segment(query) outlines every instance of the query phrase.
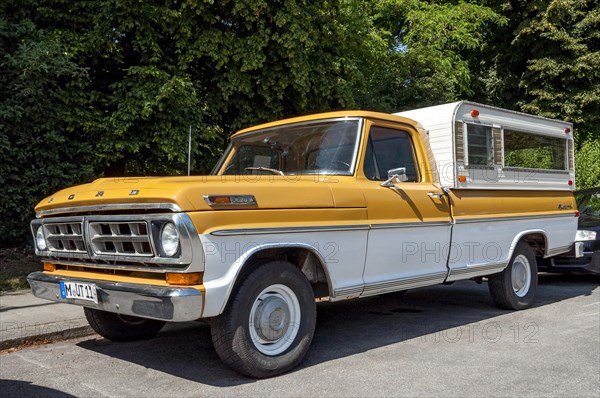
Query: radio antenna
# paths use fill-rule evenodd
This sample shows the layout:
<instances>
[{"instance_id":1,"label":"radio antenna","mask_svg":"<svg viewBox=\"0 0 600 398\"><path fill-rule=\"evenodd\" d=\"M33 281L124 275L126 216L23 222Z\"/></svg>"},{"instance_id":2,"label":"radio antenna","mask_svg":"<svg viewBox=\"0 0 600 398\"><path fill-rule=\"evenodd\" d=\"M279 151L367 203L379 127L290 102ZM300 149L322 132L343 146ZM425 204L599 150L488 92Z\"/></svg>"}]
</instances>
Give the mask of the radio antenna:
<instances>
[{"instance_id":1,"label":"radio antenna","mask_svg":"<svg viewBox=\"0 0 600 398\"><path fill-rule=\"evenodd\" d=\"M192 127L191 124L189 128L188 147L188 161L187 172L187 176L190 176L191 168L191 159L192 139Z\"/></svg>"}]
</instances>

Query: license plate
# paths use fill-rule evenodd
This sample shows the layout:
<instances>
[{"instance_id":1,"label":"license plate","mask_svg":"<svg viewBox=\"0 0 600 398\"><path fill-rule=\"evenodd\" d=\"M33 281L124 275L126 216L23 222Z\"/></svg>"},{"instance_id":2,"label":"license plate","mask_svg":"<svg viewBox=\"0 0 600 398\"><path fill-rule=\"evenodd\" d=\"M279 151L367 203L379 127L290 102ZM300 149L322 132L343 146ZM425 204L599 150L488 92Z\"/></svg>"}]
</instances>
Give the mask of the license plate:
<instances>
[{"instance_id":1,"label":"license plate","mask_svg":"<svg viewBox=\"0 0 600 398\"><path fill-rule=\"evenodd\" d=\"M87 283L73 282L68 282L60 281L60 291L62 299L69 299L67 298L89 301L98 304L98 300L97 296L96 285Z\"/></svg>"}]
</instances>

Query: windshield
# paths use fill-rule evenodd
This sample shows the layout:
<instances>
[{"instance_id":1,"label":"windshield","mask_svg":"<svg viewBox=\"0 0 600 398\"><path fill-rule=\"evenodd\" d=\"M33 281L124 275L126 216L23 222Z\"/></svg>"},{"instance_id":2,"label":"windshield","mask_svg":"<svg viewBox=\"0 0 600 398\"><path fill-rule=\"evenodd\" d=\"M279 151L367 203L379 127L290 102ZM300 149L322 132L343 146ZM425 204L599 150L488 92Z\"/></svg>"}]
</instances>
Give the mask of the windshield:
<instances>
[{"instance_id":1,"label":"windshield","mask_svg":"<svg viewBox=\"0 0 600 398\"><path fill-rule=\"evenodd\" d=\"M221 169L225 175L271 174L285 175L316 174L352 175L359 141L360 119L356 118L352 119L333 119L287 125L249 133L234 138L228 152L224 154L224 159L230 158ZM228 155L233 151L233 156Z\"/></svg>"}]
</instances>

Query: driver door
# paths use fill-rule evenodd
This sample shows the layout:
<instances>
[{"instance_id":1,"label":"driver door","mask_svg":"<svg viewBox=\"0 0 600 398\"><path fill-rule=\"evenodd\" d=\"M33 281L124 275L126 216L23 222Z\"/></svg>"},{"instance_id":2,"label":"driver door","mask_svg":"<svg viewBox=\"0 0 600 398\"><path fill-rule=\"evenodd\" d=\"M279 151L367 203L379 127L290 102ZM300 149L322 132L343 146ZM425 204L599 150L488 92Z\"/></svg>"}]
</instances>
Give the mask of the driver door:
<instances>
[{"instance_id":1,"label":"driver door","mask_svg":"<svg viewBox=\"0 0 600 398\"><path fill-rule=\"evenodd\" d=\"M368 220L371 226L368 235L367 254L363 278L365 285L362 296L371 295L440 283L444 281L447 275L447 264L451 226L448 200L440 188L434 185L420 170L428 166L423 149L414 143L420 143L418 133L411 128L402 129L393 124L373 123L367 126L369 133L359 178L367 203ZM406 174L403 182L396 182L390 187L381 186L382 182L388 179L387 170L405 168Z\"/></svg>"}]
</instances>

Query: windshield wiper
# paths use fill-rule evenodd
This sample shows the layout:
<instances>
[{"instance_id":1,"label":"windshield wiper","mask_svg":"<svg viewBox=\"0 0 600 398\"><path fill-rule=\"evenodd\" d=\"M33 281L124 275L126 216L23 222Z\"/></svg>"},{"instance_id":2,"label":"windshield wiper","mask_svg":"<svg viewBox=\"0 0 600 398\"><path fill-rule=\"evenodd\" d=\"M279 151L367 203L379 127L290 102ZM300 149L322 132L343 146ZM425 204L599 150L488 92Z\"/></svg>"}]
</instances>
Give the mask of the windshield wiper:
<instances>
[{"instance_id":1,"label":"windshield wiper","mask_svg":"<svg viewBox=\"0 0 600 398\"><path fill-rule=\"evenodd\" d=\"M246 167L245 170L249 170L266 171L270 172L277 175L285 176L285 174L280 170L270 168L262 167Z\"/></svg>"}]
</instances>

